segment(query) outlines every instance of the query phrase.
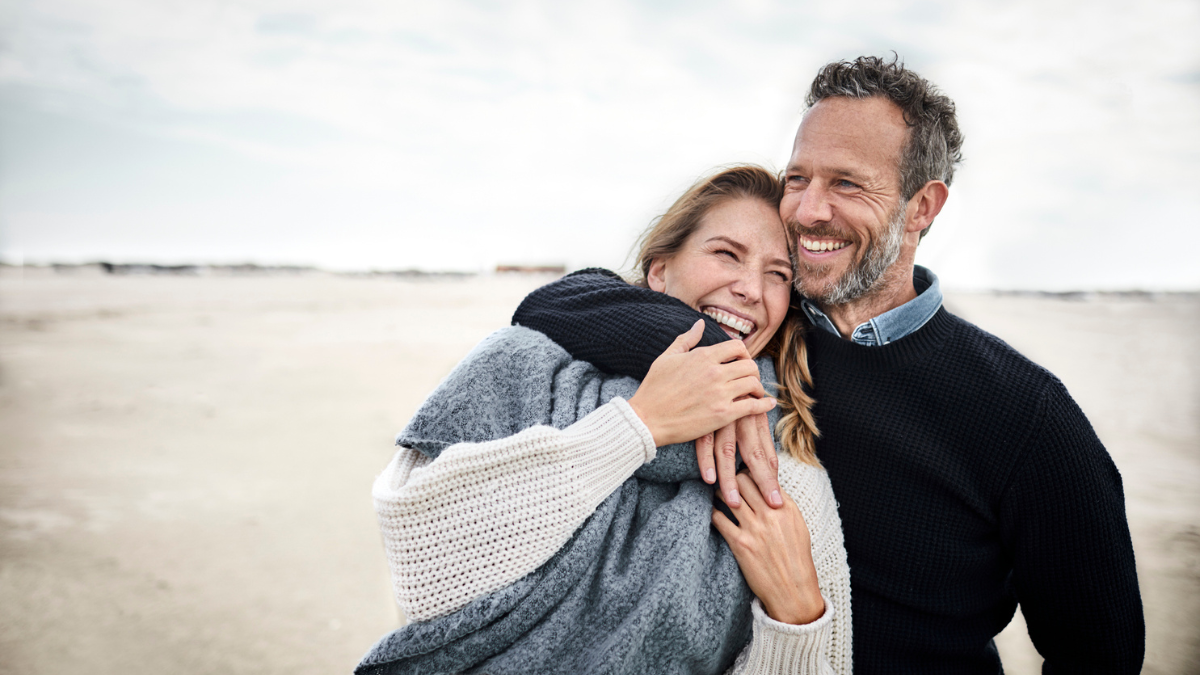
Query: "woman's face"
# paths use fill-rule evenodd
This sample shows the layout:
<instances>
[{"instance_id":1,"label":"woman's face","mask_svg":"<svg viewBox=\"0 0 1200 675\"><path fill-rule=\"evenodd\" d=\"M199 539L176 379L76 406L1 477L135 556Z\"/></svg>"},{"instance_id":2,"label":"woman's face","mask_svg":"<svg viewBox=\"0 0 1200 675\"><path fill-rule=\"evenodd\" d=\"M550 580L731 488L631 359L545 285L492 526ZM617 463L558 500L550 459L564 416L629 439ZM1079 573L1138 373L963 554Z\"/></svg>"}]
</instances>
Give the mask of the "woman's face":
<instances>
[{"instance_id":1,"label":"woman's face","mask_svg":"<svg viewBox=\"0 0 1200 675\"><path fill-rule=\"evenodd\" d=\"M792 276L785 232L777 209L756 198L738 198L725 201L710 210L702 219L699 226L674 256L653 260L646 277L650 289L665 293L714 318L731 337L743 340L750 354L755 357L766 346L781 324L788 309Z\"/></svg>"}]
</instances>

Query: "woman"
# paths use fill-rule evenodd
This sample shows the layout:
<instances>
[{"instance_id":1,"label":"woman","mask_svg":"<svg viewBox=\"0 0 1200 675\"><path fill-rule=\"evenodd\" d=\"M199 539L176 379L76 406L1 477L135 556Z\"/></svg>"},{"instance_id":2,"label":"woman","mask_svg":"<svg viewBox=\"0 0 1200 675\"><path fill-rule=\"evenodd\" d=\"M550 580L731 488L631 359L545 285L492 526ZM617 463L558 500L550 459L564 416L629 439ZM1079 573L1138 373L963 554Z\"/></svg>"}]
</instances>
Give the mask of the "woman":
<instances>
[{"instance_id":1,"label":"woman","mask_svg":"<svg viewBox=\"0 0 1200 675\"><path fill-rule=\"evenodd\" d=\"M849 672L849 588L839 522L827 478L804 448L804 434L792 433L786 447L800 452L779 457L779 481L788 497L780 509L770 509L749 478L738 478L744 502L736 506L736 523L713 511L690 441L773 405L764 395L774 376L771 359L749 360L770 345L788 310L791 276L787 240L777 214L780 183L761 168L735 167L697 184L675 203L644 239L640 267L666 313L704 313L740 339L691 351L706 327L701 320L658 359L643 382L610 377L571 357L542 335L519 327L504 329L485 340L433 393L397 440L403 447L373 488L398 600L412 623L382 639L360 664L359 672L548 672L724 672L736 656L738 672ZM800 386L791 386L789 417L796 421L806 409ZM707 524L710 517L731 544L723 546Z\"/></svg>"}]
</instances>

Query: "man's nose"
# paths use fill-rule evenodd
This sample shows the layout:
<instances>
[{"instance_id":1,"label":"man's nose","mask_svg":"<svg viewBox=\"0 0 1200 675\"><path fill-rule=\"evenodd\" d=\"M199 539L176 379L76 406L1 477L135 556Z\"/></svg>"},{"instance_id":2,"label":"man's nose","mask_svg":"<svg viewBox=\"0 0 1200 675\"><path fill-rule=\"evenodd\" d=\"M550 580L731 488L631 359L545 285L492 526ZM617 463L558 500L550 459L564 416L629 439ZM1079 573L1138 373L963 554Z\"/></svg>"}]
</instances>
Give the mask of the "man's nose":
<instances>
[{"instance_id":1,"label":"man's nose","mask_svg":"<svg viewBox=\"0 0 1200 675\"><path fill-rule=\"evenodd\" d=\"M796 221L803 227L811 227L828 222L832 219L832 209L829 191L825 186L815 181L798 195L799 199L794 215Z\"/></svg>"}]
</instances>

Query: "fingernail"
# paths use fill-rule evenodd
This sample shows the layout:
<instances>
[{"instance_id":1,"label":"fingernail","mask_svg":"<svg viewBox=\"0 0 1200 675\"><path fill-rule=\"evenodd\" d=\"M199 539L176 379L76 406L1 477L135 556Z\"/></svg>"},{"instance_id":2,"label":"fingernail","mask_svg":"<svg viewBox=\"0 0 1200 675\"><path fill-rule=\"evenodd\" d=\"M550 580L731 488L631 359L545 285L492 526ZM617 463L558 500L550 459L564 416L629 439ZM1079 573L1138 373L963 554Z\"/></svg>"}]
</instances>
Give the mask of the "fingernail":
<instances>
[{"instance_id":1,"label":"fingernail","mask_svg":"<svg viewBox=\"0 0 1200 675\"><path fill-rule=\"evenodd\" d=\"M728 492L728 502L730 506L736 506L740 504L740 495L736 489L733 489Z\"/></svg>"},{"instance_id":2,"label":"fingernail","mask_svg":"<svg viewBox=\"0 0 1200 675\"><path fill-rule=\"evenodd\" d=\"M715 469L710 468L705 471L704 476L706 483L712 484L716 479Z\"/></svg>"},{"instance_id":3,"label":"fingernail","mask_svg":"<svg viewBox=\"0 0 1200 675\"><path fill-rule=\"evenodd\" d=\"M769 499L772 505L777 506L782 506L782 501L781 496L778 490L775 490L769 495Z\"/></svg>"}]
</instances>

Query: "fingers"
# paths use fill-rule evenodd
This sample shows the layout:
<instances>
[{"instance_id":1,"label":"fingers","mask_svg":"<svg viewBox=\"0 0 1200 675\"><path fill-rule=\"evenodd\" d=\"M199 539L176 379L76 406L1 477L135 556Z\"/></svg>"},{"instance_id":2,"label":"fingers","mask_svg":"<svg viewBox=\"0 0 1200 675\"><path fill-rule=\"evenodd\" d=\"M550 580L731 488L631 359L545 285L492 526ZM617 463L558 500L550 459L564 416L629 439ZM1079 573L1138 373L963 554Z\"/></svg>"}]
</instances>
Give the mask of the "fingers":
<instances>
[{"instance_id":1,"label":"fingers","mask_svg":"<svg viewBox=\"0 0 1200 675\"><path fill-rule=\"evenodd\" d=\"M736 476L737 435L736 421L719 429L715 433L715 451L716 471L722 498L731 509L737 509L741 504Z\"/></svg>"},{"instance_id":2,"label":"fingers","mask_svg":"<svg viewBox=\"0 0 1200 675\"><path fill-rule=\"evenodd\" d=\"M748 396L756 398L761 398L766 397L767 393L761 382L756 375L752 377L743 377L733 380L728 383L727 395L736 400L744 396Z\"/></svg>"},{"instance_id":3,"label":"fingers","mask_svg":"<svg viewBox=\"0 0 1200 675\"><path fill-rule=\"evenodd\" d=\"M776 447L772 430L768 416L765 414L756 415L756 426L762 439L765 444L771 451L769 454L771 467L777 471L779 465L778 458L775 451Z\"/></svg>"},{"instance_id":4,"label":"fingers","mask_svg":"<svg viewBox=\"0 0 1200 675\"><path fill-rule=\"evenodd\" d=\"M711 432L695 440L695 446L697 459L702 479L709 484L715 483L717 477L715 468L714 449L714 433Z\"/></svg>"},{"instance_id":5,"label":"fingers","mask_svg":"<svg viewBox=\"0 0 1200 675\"><path fill-rule=\"evenodd\" d=\"M700 319L686 332L678 336L664 352L664 354L681 354L686 353L693 349L699 342L703 335L705 323L703 319Z\"/></svg>"},{"instance_id":6,"label":"fingers","mask_svg":"<svg viewBox=\"0 0 1200 675\"><path fill-rule=\"evenodd\" d=\"M763 414L768 412L776 406L776 399L768 397L764 398L754 398L752 397L732 402L731 414L739 419L748 416Z\"/></svg>"},{"instance_id":7,"label":"fingers","mask_svg":"<svg viewBox=\"0 0 1200 675\"><path fill-rule=\"evenodd\" d=\"M745 378L751 378L757 380L760 378L760 373L756 363L752 361L742 360L737 360L726 363L719 364L719 371L722 377L729 381L737 380Z\"/></svg>"},{"instance_id":8,"label":"fingers","mask_svg":"<svg viewBox=\"0 0 1200 675\"><path fill-rule=\"evenodd\" d=\"M730 340L728 341L700 348L696 351L704 353L714 359L719 363L726 363L736 360L745 360L753 362L747 349L742 341L738 340Z\"/></svg>"},{"instance_id":9,"label":"fingers","mask_svg":"<svg viewBox=\"0 0 1200 675\"><path fill-rule=\"evenodd\" d=\"M756 493L760 492L770 506L777 508L784 506L777 478L777 463L773 441L768 434L764 439L760 417L766 419L764 414L739 419L737 423L737 441L741 456L757 488Z\"/></svg>"},{"instance_id":10,"label":"fingers","mask_svg":"<svg viewBox=\"0 0 1200 675\"><path fill-rule=\"evenodd\" d=\"M737 474L736 479L743 501L750 512L760 512L766 510L767 505L763 495L759 487L750 475L744 472Z\"/></svg>"}]
</instances>

